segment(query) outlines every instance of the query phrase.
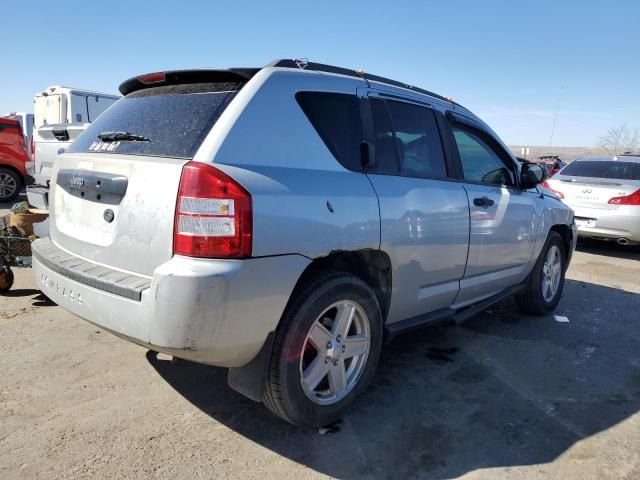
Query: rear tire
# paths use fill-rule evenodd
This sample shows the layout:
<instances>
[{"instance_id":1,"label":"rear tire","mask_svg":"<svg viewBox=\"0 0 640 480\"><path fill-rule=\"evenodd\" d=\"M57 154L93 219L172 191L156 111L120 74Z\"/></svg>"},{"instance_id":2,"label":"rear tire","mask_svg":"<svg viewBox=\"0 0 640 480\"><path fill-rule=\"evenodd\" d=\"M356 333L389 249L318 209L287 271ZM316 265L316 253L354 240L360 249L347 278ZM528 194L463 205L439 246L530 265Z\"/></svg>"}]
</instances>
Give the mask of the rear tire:
<instances>
[{"instance_id":1,"label":"rear tire","mask_svg":"<svg viewBox=\"0 0 640 480\"><path fill-rule=\"evenodd\" d=\"M356 276L342 273L327 273L311 282L297 293L286 310L277 331L267 376L263 390L263 402L273 413L291 423L300 426L322 426L337 420L344 411L371 382L381 353L383 332L380 308L377 300L369 286Z\"/></svg>"},{"instance_id":2,"label":"rear tire","mask_svg":"<svg viewBox=\"0 0 640 480\"><path fill-rule=\"evenodd\" d=\"M18 174L12 170L4 167L0 167L0 202L9 202L15 199L19 194L22 187L22 180Z\"/></svg>"},{"instance_id":3,"label":"rear tire","mask_svg":"<svg viewBox=\"0 0 640 480\"><path fill-rule=\"evenodd\" d=\"M542 315L547 314L554 310L560 300L564 286L567 254L565 244L561 236L556 231L550 231L544 246L532 271L526 281L526 286L524 291L516 296L516 302L523 313Z\"/></svg>"}]
</instances>

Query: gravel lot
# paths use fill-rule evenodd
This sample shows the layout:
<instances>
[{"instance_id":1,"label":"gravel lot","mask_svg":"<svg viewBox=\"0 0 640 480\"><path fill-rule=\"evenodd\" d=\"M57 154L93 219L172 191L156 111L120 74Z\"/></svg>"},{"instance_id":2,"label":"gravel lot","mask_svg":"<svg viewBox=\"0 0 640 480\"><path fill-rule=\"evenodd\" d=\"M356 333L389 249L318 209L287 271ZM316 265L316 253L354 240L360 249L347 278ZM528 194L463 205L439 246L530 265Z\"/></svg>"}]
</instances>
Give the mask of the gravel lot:
<instances>
[{"instance_id":1,"label":"gravel lot","mask_svg":"<svg viewBox=\"0 0 640 480\"><path fill-rule=\"evenodd\" d=\"M16 269L16 283L9 297L0 298L0 479L76 478L318 478L329 476L343 479L382 478L591 479L640 480L640 250L582 242L569 270L564 296L556 313L569 317L570 323L558 323L552 317L529 317L517 313L510 299L459 326L440 325L399 337L386 347L374 385L345 418L338 432L321 435L316 431L299 430L273 417L266 409L227 388L225 370L156 357L69 314L40 295L30 269Z\"/></svg>"}]
</instances>

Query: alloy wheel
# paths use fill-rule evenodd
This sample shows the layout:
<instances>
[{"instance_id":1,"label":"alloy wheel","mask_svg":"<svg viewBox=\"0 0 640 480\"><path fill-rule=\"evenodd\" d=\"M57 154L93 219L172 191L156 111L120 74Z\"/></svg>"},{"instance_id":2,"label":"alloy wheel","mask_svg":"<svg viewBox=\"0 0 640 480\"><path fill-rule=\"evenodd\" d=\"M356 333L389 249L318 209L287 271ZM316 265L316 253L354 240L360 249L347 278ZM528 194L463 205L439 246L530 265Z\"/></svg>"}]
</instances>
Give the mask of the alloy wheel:
<instances>
[{"instance_id":1,"label":"alloy wheel","mask_svg":"<svg viewBox=\"0 0 640 480\"><path fill-rule=\"evenodd\" d=\"M560 249L554 244L548 251L542 269L542 294L545 302L552 302L559 289L562 275L562 259Z\"/></svg>"},{"instance_id":2,"label":"alloy wheel","mask_svg":"<svg viewBox=\"0 0 640 480\"><path fill-rule=\"evenodd\" d=\"M370 350L371 337L369 320L363 308L355 302L348 300L333 303L315 320L306 336L300 361L300 377L303 389L308 398L317 404L326 405L336 403L353 390L365 368Z\"/></svg>"},{"instance_id":3,"label":"alloy wheel","mask_svg":"<svg viewBox=\"0 0 640 480\"><path fill-rule=\"evenodd\" d=\"M16 191L18 187L17 183L14 177L7 173L0 173L0 199L10 198Z\"/></svg>"}]
</instances>

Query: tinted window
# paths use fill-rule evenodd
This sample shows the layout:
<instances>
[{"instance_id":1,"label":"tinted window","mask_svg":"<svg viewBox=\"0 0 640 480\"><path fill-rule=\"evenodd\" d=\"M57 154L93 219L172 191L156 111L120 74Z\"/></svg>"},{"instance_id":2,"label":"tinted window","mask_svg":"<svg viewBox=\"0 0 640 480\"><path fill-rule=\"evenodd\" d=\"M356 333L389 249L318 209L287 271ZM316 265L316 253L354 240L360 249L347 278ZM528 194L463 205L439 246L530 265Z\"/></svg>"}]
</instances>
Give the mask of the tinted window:
<instances>
[{"instance_id":1,"label":"tinted window","mask_svg":"<svg viewBox=\"0 0 640 480\"><path fill-rule=\"evenodd\" d=\"M398 150L396 146L397 140L391 124L387 110L385 100L371 99L371 106L375 132L375 167L377 171L384 173L398 174L399 170Z\"/></svg>"},{"instance_id":2,"label":"tinted window","mask_svg":"<svg viewBox=\"0 0 640 480\"><path fill-rule=\"evenodd\" d=\"M406 175L411 176L431 178L441 178L446 177L446 169L442 147L436 122L431 109L408 103L392 101L387 101L390 116L396 139L395 144L397 149L401 172Z\"/></svg>"},{"instance_id":3,"label":"tinted window","mask_svg":"<svg viewBox=\"0 0 640 480\"><path fill-rule=\"evenodd\" d=\"M453 130L459 153L465 180L496 185L513 185L514 183L512 174L498 155L484 140L474 133L465 129L454 127Z\"/></svg>"},{"instance_id":4,"label":"tinted window","mask_svg":"<svg viewBox=\"0 0 640 480\"><path fill-rule=\"evenodd\" d=\"M72 152L97 152L187 158L192 158L216 121L237 93L238 84L187 84L144 89L130 94L115 103L103 113L76 140L67 151ZM102 132L126 132L148 138L150 141L126 141L102 142L98 136Z\"/></svg>"},{"instance_id":5,"label":"tinted window","mask_svg":"<svg viewBox=\"0 0 640 480\"><path fill-rule=\"evenodd\" d=\"M633 180L640 180L640 163L617 161L575 161L565 167L560 174L564 175L601 178L610 179Z\"/></svg>"},{"instance_id":6,"label":"tinted window","mask_svg":"<svg viewBox=\"0 0 640 480\"><path fill-rule=\"evenodd\" d=\"M322 92L299 92L296 96L297 101L317 132L336 159L345 167L352 170L361 171L362 167L360 158L361 126L358 98L354 95Z\"/></svg>"}]
</instances>

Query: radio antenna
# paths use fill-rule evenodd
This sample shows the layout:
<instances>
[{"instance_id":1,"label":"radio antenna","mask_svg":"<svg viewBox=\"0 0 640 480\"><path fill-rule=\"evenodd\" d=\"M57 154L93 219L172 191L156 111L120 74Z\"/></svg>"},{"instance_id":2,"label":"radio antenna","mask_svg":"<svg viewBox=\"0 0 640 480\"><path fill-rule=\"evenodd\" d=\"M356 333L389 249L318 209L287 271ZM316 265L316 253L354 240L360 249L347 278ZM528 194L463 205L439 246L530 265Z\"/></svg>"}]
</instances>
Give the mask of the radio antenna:
<instances>
[{"instance_id":1,"label":"radio antenna","mask_svg":"<svg viewBox=\"0 0 640 480\"><path fill-rule=\"evenodd\" d=\"M562 87L560 93L555 113L551 132L549 144L549 153L551 153L551 149L556 126L560 107L564 92L564 87Z\"/></svg>"}]
</instances>

